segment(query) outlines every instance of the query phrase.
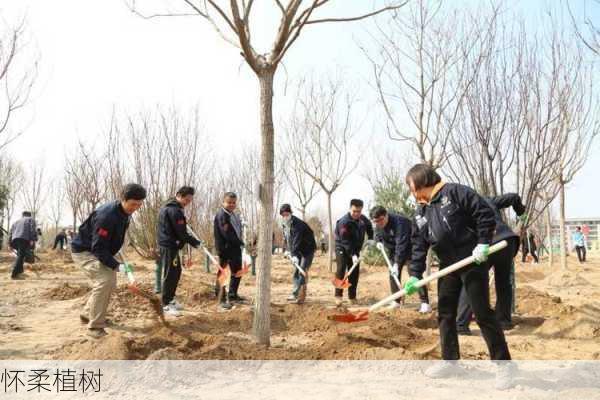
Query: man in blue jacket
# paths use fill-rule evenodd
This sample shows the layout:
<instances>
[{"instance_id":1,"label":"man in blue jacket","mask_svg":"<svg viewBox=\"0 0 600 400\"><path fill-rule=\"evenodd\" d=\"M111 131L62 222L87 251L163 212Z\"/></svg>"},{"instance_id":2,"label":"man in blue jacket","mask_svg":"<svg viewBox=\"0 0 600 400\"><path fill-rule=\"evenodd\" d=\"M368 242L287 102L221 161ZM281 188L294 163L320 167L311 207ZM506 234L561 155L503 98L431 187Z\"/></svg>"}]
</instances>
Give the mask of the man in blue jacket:
<instances>
[{"instance_id":1,"label":"man in blue jacket","mask_svg":"<svg viewBox=\"0 0 600 400\"><path fill-rule=\"evenodd\" d=\"M187 227L187 221L184 212L184 208L188 206L193 200L195 192L194 188L189 186L183 186L177 192L175 198L169 201L159 210L158 233L158 241L160 258L158 266L162 272L162 302L165 314L173 316L178 316L183 307L175 298L176 290L182 273L179 251L187 244L196 248L201 245L200 241L188 234Z\"/></svg>"},{"instance_id":2,"label":"man in blue jacket","mask_svg":"<svg viewBox=\"0 0 600 400\"><path fill-rule=\"evenodd\" d=\"M24 265L25 258L28 254L32 255L33 249L38 238L36 227L36 223L29 211L22 212L22 218L17 221L11 226L8 237L9 249L13 249L17 252L17 256L13 265L11 275L11 279L23 279Z\"/></svg>"},{"instance_id":3,"label":"man in blue jacket","mask_svg":"<svg viewBox=\"0 0 600 400\"><path fill-rule=\"evenodd\" d=\"M359 199L352 199L350 203L350 211L336 222L335 235L336 263L337 263L336 278L342 280L353 264L358 263L361 251L364 243L365 235L368 237L367 245L375 245L373 238L374 234L371 222L361 213L364 205L363 201ZM348 281L351 285L348 289L348 297L351 304L357 304L357 288L359 277L360 266L359 264L348 277ZM336 288L334 293L336 300L336 305L341 305L343 300L343 289Z\"/></svg>"},{"instance_id":4,"label":"man in blue jacket","mask_svg":"<svg viewBox=\"0 0 600 400\"><path fill-rule=\"evenodd\" d=\"M370 214L371 219L375 226L375 238L376 242L381 242L385 248L389 258L393 263L389 278L390 285L392 294L397 292L402 288L398 288L394 275L400 283L402 268L410 258L411 250L411 221L407 218L398 214L390 213L382 206L376 206L371 209ZM427 287L423 287L419 289L419 296L422 302L418 312L425 313L431 312L428 296ZM402 299L398 299L390 304L390 308L394 308L399 307Z\"/></svg>"},{"instance_id":5,"label":"man in blue jacket","mask_svg":"<svg viewBox=\"0 0 600 400\"><path fill-rule=\"evenodd\" d=\"M307 275L312 263L316 249L316 243L312 229L302 220L292 215L292 210L290 204L283 204L280 208L280 214L284 222L283 229L287 244L289 254L293 263L301 267ZM293 276L294 286L292 294L287 300L297 304L303 304L306 298L307 288L307 280L295 266Z\"/></svg>"},{"instance_id":6,"label":"man in blue jacket","mask_svg":"<svg viewBox=\"0 0 600 400\"><path fill-rule=\"evenodd\" d=\"M79 228L78 232L71 244L73 261L80 266L92 281L93 285L91 294L80 316L81 321L88 325L88 335L94 338L99 338L106 335L106 314L112 292L116 288L117 278L117 271L125 271L126 266L122 260L117 260L115 256L123 246L131 215L141 207L146 196L146 189L138 184L127 184L123 189L119 200L105 204L92 212Z\"/></svg>"}]
</instances>

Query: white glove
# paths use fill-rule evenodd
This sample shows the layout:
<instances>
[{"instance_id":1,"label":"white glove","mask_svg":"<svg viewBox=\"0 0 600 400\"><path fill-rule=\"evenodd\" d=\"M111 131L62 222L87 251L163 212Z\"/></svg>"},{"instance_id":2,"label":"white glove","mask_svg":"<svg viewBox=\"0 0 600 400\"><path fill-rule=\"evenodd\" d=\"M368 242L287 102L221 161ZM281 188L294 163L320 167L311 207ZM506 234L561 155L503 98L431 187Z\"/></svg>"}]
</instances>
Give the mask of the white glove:
<instances>
[{"instance_id":1,"label":"white glove","mask_svg":"<svg viewBox=\"0 0 600 400\"><path fill-rule=\"evenodd\" d=\"M352 258L353 265L357 264L359 259L360 258L356 255L353 255Z\"/></svg>"},{"instance_id":2,"label":"white glove","mask_svg":"<svg viewBox=\"0 0 600 400\"><path fill-rule=\"evenodd\" d=\"M284 251L284 257L286 258L290 258L291 255L289 251L285 250L287 251Z\"/></svg>"},{"instance_id":3,"label":"white glove","mask_svg":"<svg viewBox=\"0 0 600 400\"><path fill-rule=\"evenodd\" d=\"M120 273L124 273L125 271L125 266L122 262L121 264L119 264L118 268L118 272Z\"/></svg>"},{"instance_id":4,"label":"white glove","mask_svg":"<svg viewBox=\"0 0 600 400\"><path fill-rule=\"evenodd\" d=\"M475 262L476 264L480 264L486 262L488 258L489 254L489 247L491 247L487 244L478 244L474 249L472 253L473 258L474 256Z\"/></svg>"},{"instance_id":5,"label":"white glove","mask_svg":"<svg viewBox=\"0 0 600 400\"><path fill-rule=\"evenodd\" d=\"M370 239L366 241L366 246L376 246L376 244L375 240Z\"/></svg>"},{"instance_id":6,"label":"white glove","mask_svg":"<svg viewBox=\"0 0 600 400\"><path fill-rule=\"evenodd\" d=\"M295 256L291 258L293 264L298 265L299 265L300 261L299 261L298 257L295 257Z\"/></svg>"},{"instance_id":7,"label":"white glove","mask_svg":"<svg viewBox=\"0 0 600 400\"><path fill-rule=\"evenodd\" d=\"M397 263L394 263L392 267L392 272L391 270L392 275L396 276L397 278L399 275L399 267Z\"/></svg>"}]
</instances>

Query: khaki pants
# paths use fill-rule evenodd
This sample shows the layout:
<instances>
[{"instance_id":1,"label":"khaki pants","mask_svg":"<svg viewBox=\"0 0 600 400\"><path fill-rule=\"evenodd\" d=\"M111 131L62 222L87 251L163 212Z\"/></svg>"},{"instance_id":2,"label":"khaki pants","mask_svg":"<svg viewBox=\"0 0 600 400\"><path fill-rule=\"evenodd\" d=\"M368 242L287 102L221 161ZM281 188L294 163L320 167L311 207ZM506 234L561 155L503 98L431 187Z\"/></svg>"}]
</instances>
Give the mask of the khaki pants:
<instances>
[{"instance_id":1,"label":"khaki pants","mask_svg":"<svg viewBox=\"0 0 600 400\"><path fill-rule=\"evenodd\" d=\"M83 310L82 315L89 318L88 328L102 328L106 327L105 320L110 298L113 291L116 287L117 279L117 271L110 268L104 265L90 252L82 252L80 253L73 253L72 257L75 263L81 267L92 281L92 289L91 294Z\"/></svg>"}]
</instances>

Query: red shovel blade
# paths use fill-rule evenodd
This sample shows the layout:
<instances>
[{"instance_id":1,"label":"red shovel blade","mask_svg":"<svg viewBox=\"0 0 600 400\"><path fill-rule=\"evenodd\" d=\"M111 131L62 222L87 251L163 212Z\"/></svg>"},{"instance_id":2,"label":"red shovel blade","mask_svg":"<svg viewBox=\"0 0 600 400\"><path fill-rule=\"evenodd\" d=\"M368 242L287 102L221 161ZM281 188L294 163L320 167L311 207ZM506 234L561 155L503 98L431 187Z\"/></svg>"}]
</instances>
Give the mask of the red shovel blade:
<instances>
[{"instance_id":1,"label":"red shovel blade","mask_svg":"<svg viewBox=\"0 0 600 400\"><path fill-rule=\"evenodd\" d=\"M186 260L186 268L188 268L192 267L193 264L192 263L191 257L190 259Z\"/></svg>"},{"instance_id":2,"label":"red shovel blade","mask_svg":"<svg viewBox=\"0 0 600 400\"><path fill-rule=\"evenodd\" d=\"M235 277L240 278L248 272L250 268L248 264L244 264L241 270L240 270L234 274Z\"/></svg>"},{"instance_id":3,"label":"red shovel blade","mask_svg":"<svg viewBox=\"0 0 600 400\"><path fill-rule=\"evenodd\" d=\"M139 295L141 294L139 288L134 284L129 284L128 287L129 291L137 295Z\"/></svg>"},{"instance_id":4,"label":"red shovel blade","mask_svg":"<svg viewBox=\"0 0 600 400\"><path fill-rule=\"evenodd\" d=\"M226 285L228 278L229 273L228 275L229 267L227 266L223 267L219 267L217 274L217 280L220 286L223 287Z\"/></svg>"},{"instance_id":5,"label":"red shovel blade","mask_svg":"<svg viewBox=\"0 0 600 400\"><path fill-rule=\"evenodd\" d=\"M332 280L333 285L337 288L340 289L346 289L350 287L351 285L348 280L347 278L341 279L335 278L335 276Z\"/></svg>"},{"instance_id":6,"label":"red shovel blade","mask_svg":"<svg viewBox=\"0 0 600 400\"><path fill-rule=\"evenodd\" d=\"M367 311L363 311L356 314L351 313L341 314L332 315L327 318L336 322L351 323L360 322L368 320L368 316L369 312Z\"/></svg>"}]
</instances>

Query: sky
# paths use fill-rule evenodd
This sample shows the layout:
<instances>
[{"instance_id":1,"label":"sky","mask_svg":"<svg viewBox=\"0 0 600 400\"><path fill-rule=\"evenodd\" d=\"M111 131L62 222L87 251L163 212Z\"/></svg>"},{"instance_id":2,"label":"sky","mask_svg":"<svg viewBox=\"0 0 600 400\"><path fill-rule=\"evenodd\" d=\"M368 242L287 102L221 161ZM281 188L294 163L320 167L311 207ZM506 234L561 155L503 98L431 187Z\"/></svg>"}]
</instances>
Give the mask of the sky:
<instances>
[{"instance_id":1,"label":"sky","mask_svg":"<svg viewBox=\"0 0 600 400\"><path fill-rule=\"evenodd\" d=\"M19 122L27 124L27 131L8 149L11 154L26 165L44 163L48 176L60 176L65 151L73 147L77 140L94 141L102 134L113 109L134 112L160 104L188 109L198 104L205 127L218 151L235 152L259 140L258 97L258 82L234 48L222 40L204 20L193 17L143 19L131 13L122 0L1 0L0 12L6 23L26 16L31 49L40 55L40 74L29 109ZM374 93L368 82L370 75L369 65L358 45L369 42L369 24L331 24L309 27L291 50L278 72L275 91L275 123L288 111L293 98L289 83L308 73L322 74L342 70L351 86L359 93L361 109L367 117L361 129L357 151L368 152L378 149L397 148L402 155L403 144L389 140L376 107ZM592 184L600 167L600 153L594 150L587 165L567 189L567 217L600 217L595 203L600 194L600 185ZM344 212L351 197L360 197L368 201L372 195L369 184L360 168L344 184L334 198L334 212L336 216ZM273 39L276 19L259 0L256 15L261 17L255 33L258 49L267 49ZM370 1L334 1L330 15L353 15L369 9ZM533 20L549 2L540 0L514 1L506 2ZM149 12L160 9L168 0L137 1ZM312 209L324 207L324 200L318 199ZM466 6L477 4L476 0L463 0ZM577 2L576 13L581 13L582 2Z\"/></svg>"}]
</instances>

